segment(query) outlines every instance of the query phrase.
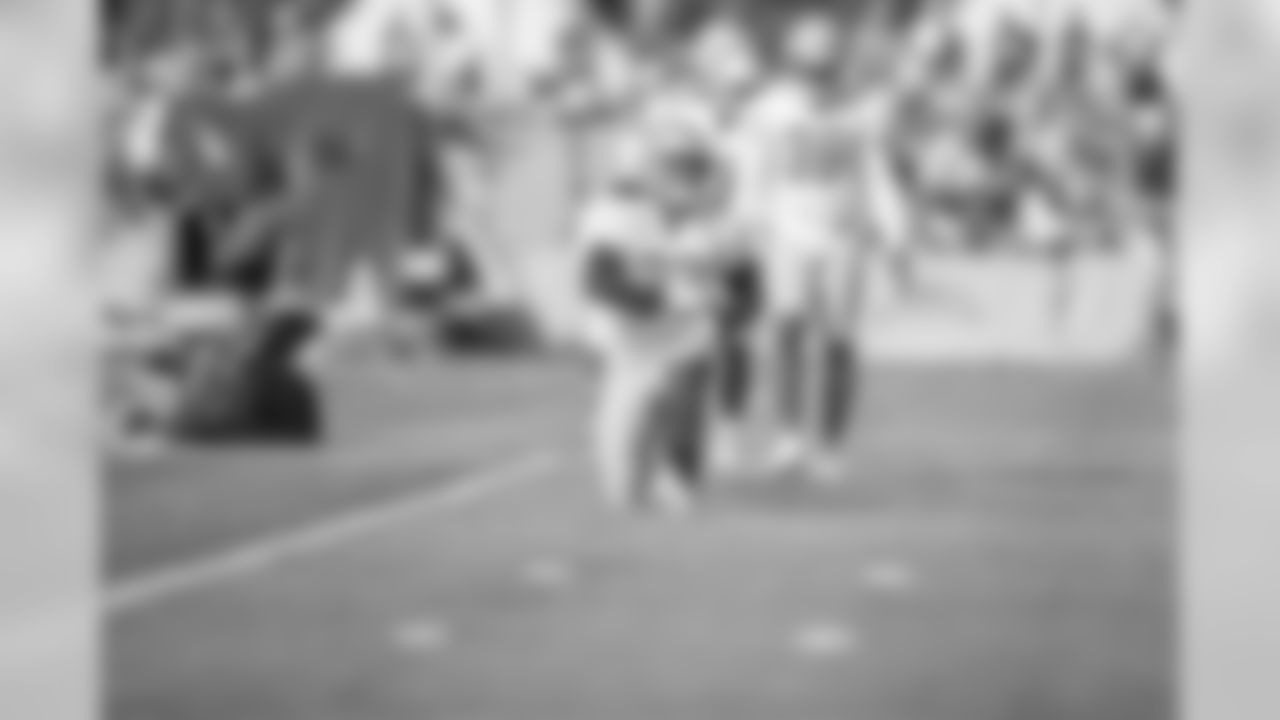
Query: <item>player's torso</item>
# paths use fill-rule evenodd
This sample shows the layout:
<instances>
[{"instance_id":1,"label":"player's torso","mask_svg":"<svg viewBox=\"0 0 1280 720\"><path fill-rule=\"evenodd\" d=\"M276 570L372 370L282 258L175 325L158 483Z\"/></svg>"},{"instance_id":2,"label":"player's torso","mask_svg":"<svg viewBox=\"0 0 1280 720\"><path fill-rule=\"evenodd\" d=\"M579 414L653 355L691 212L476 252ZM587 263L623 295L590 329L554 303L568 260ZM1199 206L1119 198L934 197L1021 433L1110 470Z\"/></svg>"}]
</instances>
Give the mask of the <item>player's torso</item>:
<instances>
[{"instance_id":1,"label":"player's torso","mask_svg":"<svg viewBox=\"0 0 1280 720\"><path fill-rule=\"evenodd\" d=\"M651 315L631 314L588 294L584 295L587 338L594 346L616 352L666 353L689 344L709 316L705 302L712 278L700 270L714 250L707 228L695 221L675 221L660 208L634 199L622 200L605 196L589 203L579 228L579 267L587 273L593 260L606 252L625 268L630 279L661 298L661 310Z\"/></svg>"},{"instance_id":2,"label":"player's torso","mask_svg":"<svg viewBox=\"0 0 1280 720\"><path fill-rule=\"evenodd\" d=\"M784 86L765 89L746 112L736 143L744 178L753 185L750 212L756 215L766 255L782 263L793 257L827 253L843 242L851 202L855 199L859 149L846 132L834 110L825 108L818 97L799 88Z\"/></svg>"},{"instance_id":3,"label":"player's torso","mask_svg":"<svg viewBox=\"0 0 1280 720\"><path fill-rule=\"evenodd\" d=\"M776 88L772 97L761 98L742 135L745 156L754 158L750 164L756 176L757 244L769 305L778 312L797 312L816 303L835 313L854 306L866 282L878 236L872 169L876 156L874 125L857 108L841 105L825 105L816 97L805 97L793 89Z\"/></svg>"}]
</instances>

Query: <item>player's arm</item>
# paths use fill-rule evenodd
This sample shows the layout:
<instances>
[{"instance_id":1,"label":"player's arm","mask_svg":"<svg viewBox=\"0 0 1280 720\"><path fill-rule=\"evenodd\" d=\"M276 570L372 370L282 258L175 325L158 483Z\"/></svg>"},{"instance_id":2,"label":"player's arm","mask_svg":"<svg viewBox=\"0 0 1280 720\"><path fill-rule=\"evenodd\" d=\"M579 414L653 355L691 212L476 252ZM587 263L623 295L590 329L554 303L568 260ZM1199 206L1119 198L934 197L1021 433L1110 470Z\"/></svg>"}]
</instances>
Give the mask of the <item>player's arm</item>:
<instances>
[{"instance_id":1,"label":"player's arm","mask_svg":"<svg viewBox=\"0 0 1280 720\"><path fill-rule=\"evenodd\" d=\"M870 250L881 258L892 282L908 294L916 294L921 290L913 251L911 209L906 178L902 177L895 153L896 149L891 143L882 142L874 145L863 157L863 177L866 200L873 231L869 233Z\"/></svg>"},{"instance_id":2,"label":"player's arm","mask_svg":"<svg viewBox=\"0 0 1280 720\"><path fill-rule=\"evenodd\" d=\"M634 260L618 247L605 244L598 244L588 251L584 263L584 274L588 294L593 300L626 316L636 319L651 319L665 312L666 302L661 289L638 272Z\"/></svg>"}]
</instances>

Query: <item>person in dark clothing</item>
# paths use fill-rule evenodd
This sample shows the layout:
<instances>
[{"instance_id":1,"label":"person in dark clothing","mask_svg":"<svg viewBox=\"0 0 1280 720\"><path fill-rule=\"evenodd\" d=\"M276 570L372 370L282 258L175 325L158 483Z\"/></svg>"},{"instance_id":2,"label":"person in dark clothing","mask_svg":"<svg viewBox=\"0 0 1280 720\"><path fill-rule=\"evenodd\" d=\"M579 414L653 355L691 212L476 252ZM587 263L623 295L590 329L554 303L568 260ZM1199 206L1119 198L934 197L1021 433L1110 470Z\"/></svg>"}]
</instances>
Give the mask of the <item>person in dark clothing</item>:
<instances>
[{"instance_id":1,"label":"person in dark clothing","mask_svg":"<svg viewBox=\"0 0 1280 720\"><path fill-rule=\"evenodd\" d=\"M184 406L175 421L175 431L181 439L202 442L255 440L313 442L323 438L323 418L320 397L311 379L299 369L298 357L316 331L316 320L310 313L275 307L250 316L241 325L218 332L210 332L191 338L176 362L183 364L177 370L184 376Z\"/></svg>"},{"instance_id":2,"label":"person in dark clothing","mask_svg":"<svg viewBox=\"0 0 1280 720\"><path fill-rule=\"evenodd\" d=\"M362 265L374 268L385 281L393 261L410 241L436 225L439 208L430 199L441 195L443 182L432 122L396 83L379 79L303 77L255 103L247 127L249 147L286 154L311 153L315 161L308 190L291 199L290 210L275 217L272 239L279 282L310 298L318 307L332 302L344 292L353 272Z\"/></svg>"},{"instance_id":3,"label":"person in dark clothing","mask_svg":"<svg viewBox=\"0 0 1280 720\"><path fill-rule=\"evenodd\" d=\"M178 267L174 269L179 287L189 290L214 290L219 286L218 255L222 243L240 218L273 192L280 182L278 168L269 154L256 151L245 142L247 113L244 106L217 92L189 93L176 101L165 139L166 157L161 183L163 200L175 217Z\"/></svg>"},{"instance_id":4,"label":"person in dark clothing","mask_svg":"<svg viewBox=\"0 0 1280 720\"><path fill-rule=\"evenodd\" d=\"M304 303L282 302L291 299L278 282L273 233L278 231L277 218L290 212L292 204L307 191L313 160L304 154L279 159L283 166L271 169L272 182L262 184L273 192L254 205L242 210L226 229L237 234L222 237L214 259L213 285L236 298L244 311L240 321L187 338L179 372L183 379L184 408L176 423L176 432L184 439L201 442L259 440L313 442L321 437L323 429L322 409L317 389L301 368L301 357L321 325L313 308Z\"/></svg>"}]
</instances>

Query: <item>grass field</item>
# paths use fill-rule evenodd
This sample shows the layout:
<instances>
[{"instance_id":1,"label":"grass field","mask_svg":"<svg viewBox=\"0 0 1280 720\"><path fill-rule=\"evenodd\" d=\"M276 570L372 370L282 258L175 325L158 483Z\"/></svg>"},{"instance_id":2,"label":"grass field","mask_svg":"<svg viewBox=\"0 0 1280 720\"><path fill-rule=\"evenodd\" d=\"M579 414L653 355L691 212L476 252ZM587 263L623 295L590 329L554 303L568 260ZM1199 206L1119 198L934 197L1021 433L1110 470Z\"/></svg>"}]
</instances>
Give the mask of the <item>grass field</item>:
<instances>
[{"instance_id":1,"label":"grass field","mask_svg":"<svg viewBox=\"0 0 1280 720\"><path fill-rule=\"evenodd\" d=\"M1174 687L1174 473L1171 381L1152 370L879 369L871 374L861 427L841 486L814 488L789 479L725 478L691 519L618 518L597 504L583 444L589 387L580 370L524 361L463 367L436 364L351 375L333 384L338 426L333 446L310 455L265 450L194 454L114 470L109 486L109 704L111 720L846 720L1172 720Z\"/></svg>"}]
</instances>

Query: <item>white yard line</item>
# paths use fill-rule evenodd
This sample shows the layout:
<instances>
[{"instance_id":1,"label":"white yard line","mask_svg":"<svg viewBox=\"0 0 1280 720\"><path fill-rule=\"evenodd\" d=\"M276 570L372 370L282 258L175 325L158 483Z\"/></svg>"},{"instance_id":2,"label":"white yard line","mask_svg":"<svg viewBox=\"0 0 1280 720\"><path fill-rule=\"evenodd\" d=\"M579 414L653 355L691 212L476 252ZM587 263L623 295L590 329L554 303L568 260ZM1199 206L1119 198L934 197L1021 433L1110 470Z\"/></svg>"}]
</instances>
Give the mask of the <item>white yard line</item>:
<instances>
[{"instance_id":1,"label":"white yard line","mask_svg":"<svg viewBox=\"0 0 1280 720\"><path fill-rule=\"evenodd\" d=\"M268 537L211 557L156 572L109 589L105 604L105 612L111 616L137 611L194 591L256 573L282 561L334 548L396 524L465 506L543 476L561 462L560 452L529 451L456 478L442 487L437 486L375 506L332 517L303 528Z\"/></svg>"},{"instance_id":2,"label":"white yard line","mask_svg":"<svg viewBox=\"0 0 1280 720\"><path fill-rule=\"evenodd\" d=\"M529 435L563 422L571 431L581 421L576 413L525 410L500 415L491 410L484 413L450 417L440 416L327 445L297 456L296 461L307 467L321 466L322 471L355 473L382 472L402 467L407 463L458 459L455 454L441 455L442 451L472 450L477 446L493 441L506 441L518 436ZM121 482L129 482L129 470L119 472ZM547 434L550 440L559 439L553 434ZM175 454L181 456L183 450L179 449Z\"/></svg>"}]
</instances>

